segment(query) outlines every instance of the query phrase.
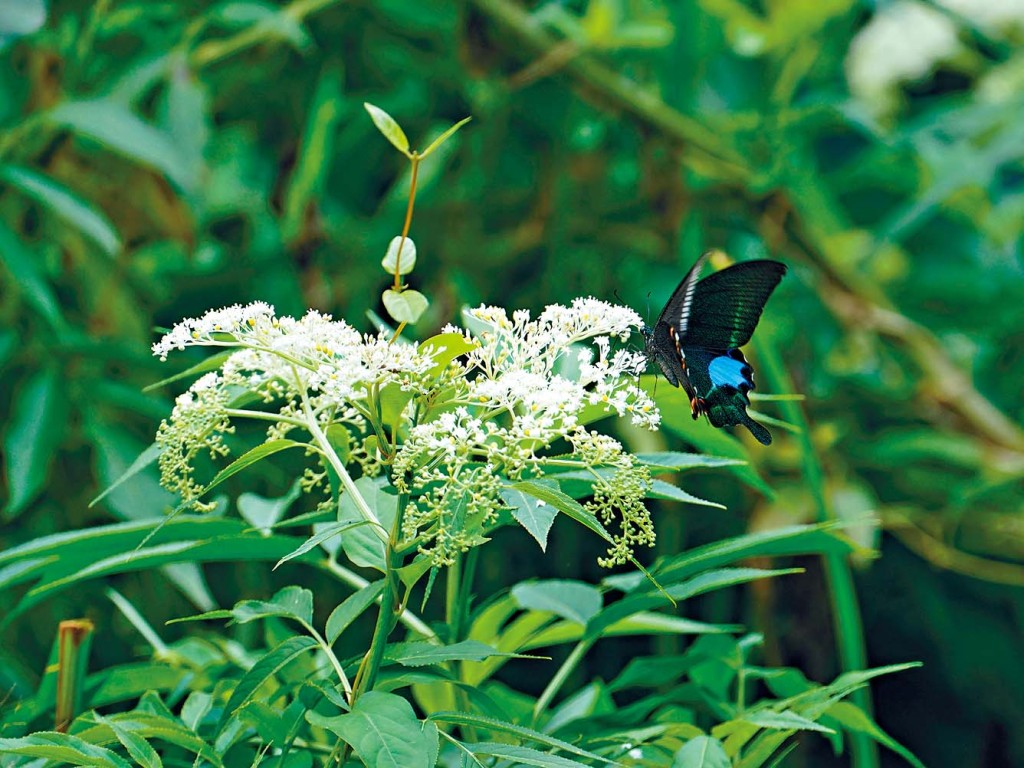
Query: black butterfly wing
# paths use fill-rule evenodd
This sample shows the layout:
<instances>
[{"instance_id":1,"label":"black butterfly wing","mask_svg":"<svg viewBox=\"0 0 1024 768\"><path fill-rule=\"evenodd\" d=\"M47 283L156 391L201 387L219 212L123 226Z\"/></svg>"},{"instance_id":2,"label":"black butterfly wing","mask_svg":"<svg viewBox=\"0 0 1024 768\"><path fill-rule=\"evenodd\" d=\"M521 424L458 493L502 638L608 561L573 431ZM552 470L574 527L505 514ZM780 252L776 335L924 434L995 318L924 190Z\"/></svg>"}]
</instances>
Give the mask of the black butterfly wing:
<instances>
[{"instance_id":1,"label":"black butterfly wing","mask_svg":"<svg viewBox=\"0 0 1024 768\"><path fill-rule=\"evenodd\" d=\"M754 388L753 370L740 351L736 349L724 352L697 347L686 347L684 351L687 364L686 369L689 383L701 403L701 410L706 413L712 426L718 427L742 425L746 427L758 441L765 445L772 443L771 433L745 411L750 402L748 392Z\"/></svg>"},{"instance_id":2,"label":"black butterfly wing","mask_svg":"<svg viewBox=\"0 0 1024 768\"><path fill-rule=\"evenodd\" d=\"M693 268L672 296L661 319L672 318L678 331L681 347L698 346L706 349L723 351L742 346L750 340L766 302L786 271L785 264L770 260L754 260L733 265L691 285L687 284L694 272ZM695 265L694 270L703 262L703 257Z\"/></svg>"},{"instance_id":3,"label":"black butterfly wing","mask_svg":"<svg viewBox=\"0 0 1024 768\"><path fill-rule=\"evenodd\" d=\"M699 257L675 290L658 318L658 326L663 323L674 328L681 338L685 336L687 318L691 315L693 299L699 283L698 279L700 272L710 253L705 253Z\"/></svg>"}]
</instances>

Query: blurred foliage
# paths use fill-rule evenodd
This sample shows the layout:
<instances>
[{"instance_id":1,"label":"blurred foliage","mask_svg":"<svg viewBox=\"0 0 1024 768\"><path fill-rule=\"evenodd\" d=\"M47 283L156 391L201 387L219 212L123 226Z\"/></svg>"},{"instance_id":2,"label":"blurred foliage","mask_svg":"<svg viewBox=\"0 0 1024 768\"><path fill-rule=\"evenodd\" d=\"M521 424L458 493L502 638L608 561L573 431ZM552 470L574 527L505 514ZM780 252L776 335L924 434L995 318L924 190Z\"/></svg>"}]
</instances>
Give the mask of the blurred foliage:
<instances>
[{"instance_id":1,"label":"blurred foliage","mask_svg":"<svg viewBox=\"0 0 1024 768\"><path fill-rule=\"evenodd\" d=\"M418 247L419 286L431 299L423 336L453 318L459 306L483 301L532 308L586 294L657 308L701 250L719 247L737 259L769 255L793 266L769 307L752 354L764 390L805 392L806 404L756 405L808 429L761 451L747 474L707 475L693 492L728 503L729 514L666 504L659 510L660 552L784 523L875 514L881 525L863 535L882 549L855 577L870 664L922 659L926 667L887 679L874 689L877 720L930 766L996 766L1024 764L1024 672L1017 649L1024 638L1024 406L1020 398L1024 369L1024 151L1019 127L1024 117L1024 20L975 2L910 3L598 0L522 6L513 0L442 2L299 0L289 2L0 1L0 403L4 475L3 548L58 531L150 517L172 502L144 471L91 508L87 504L149 445L174 389L142 389L167 374L147 352L153 330L213 306L261 298L294 315L309 305L354 320L379 307L381 257L402 222L409 181L406 163L377 133L361 106L369 100L396 117L420 149L466 114L474 119L423 165L412 233ZM742 606L721 596L695 601L696 619L752 622L767 635L768 662L794 664L819 681L837 674L830 578L759 584ZM98 667L131 654L137 636L116 618L98 582L44 601L3 629L0 670L4 690L35 690L57 619L89 614L107 641L93 645ZM192 565L112 579L154 622L271 592L277 582L252 564ZM552 558L538 562L529 541L507 539L502 559L480 563L493 588L509 583L508 571L593 578L587 545L566 529ZM741 448L704 424L682 424L683 440L726 456ZM623 639L587 669L611 679L634 650ZM267 499L285 495L291 480L284 463L261 479ZM918 23L888 29L912 5ZM798 752L805 764L827 765L829 755ZM4 608L21 595L8 588Z\"/></svg>"}]
</instances>

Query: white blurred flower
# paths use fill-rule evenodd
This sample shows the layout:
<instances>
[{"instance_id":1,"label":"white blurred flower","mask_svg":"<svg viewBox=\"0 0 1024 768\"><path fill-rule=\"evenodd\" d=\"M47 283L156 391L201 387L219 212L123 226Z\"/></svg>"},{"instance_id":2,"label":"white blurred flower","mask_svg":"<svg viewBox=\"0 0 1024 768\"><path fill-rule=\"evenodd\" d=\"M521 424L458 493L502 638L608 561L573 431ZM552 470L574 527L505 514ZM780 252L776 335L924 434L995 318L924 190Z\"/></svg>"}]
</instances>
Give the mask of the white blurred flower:
<instances>
[{"instance_id":1,"label":"white blurred flower","mask_svg":"<svg viewBox=\"0 0 1024 768\"><path fill-rule=\"evenodd\" d=\"M1024 2L1020 0L936 0L936 4L947 9L951 14L917 0L898 0L882 7L854 38L847 53L846 72L851 92L877 114L889 112L896 104L899 85L925 79L939 64L953 60L965 49L959 35L957 16L987 33L998 37L1011 30L1024 28Z\"/></svg>"}]
</instances>

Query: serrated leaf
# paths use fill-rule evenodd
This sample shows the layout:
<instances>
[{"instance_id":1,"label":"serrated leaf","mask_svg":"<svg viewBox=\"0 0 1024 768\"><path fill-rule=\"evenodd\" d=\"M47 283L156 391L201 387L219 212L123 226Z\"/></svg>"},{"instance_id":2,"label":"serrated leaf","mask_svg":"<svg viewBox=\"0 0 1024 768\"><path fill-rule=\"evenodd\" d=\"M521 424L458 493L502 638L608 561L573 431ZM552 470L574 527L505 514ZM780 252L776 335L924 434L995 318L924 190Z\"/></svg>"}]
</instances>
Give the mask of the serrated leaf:
<instances>
[{"instance_id":1,"label":"serrated leaf","mask_svg":"<svg viewBox=\"0 0 1024 768\"><path fill-rule=\"evenodd\" d=\"M556 508L545 501L516 488L507 487L500 490L500 496L504 503L509 507L514 518L538 543L542 551L546 551L547 539L551 527L558 512Z\"/></svg>"},{"instance_id":2,"label":"serrated leaf","mask_svg":"<svg viewBox=\"0 0 1024 768\"><path fill-rule=\"evenodd\" d=\"M678 501L694 505L705 506L726 510L725 505L695 496L676 486L658 479L652 479L650 488L646 494L646 498Z\"/></svg>"},{"instance_id":3,"label":"serrated leaf","mask_svg":"<svg viewBox=\"0 0 1024 768\"><path fill-rule=\"evenodd\" d=\"M278 452L293 448L308 448L306 444L287 439L275 439L262 444L248 451L219 472L215 476L204 488L203 493L204 495L217 486L241 471Z\"/></svg>"},{"instance_id":4,"label":"serrated leaf","mask_svg":"<svg viewBox=\"0 0 1024 768\"><path fill-rule=\"evenodd\" d=\"M398 124L388 113L372 104L364 101L364 107L370 116L378 130L387 138L389 142L405 155L409 156L409 142L404 132Z\"/></svg>"},{"instance_id":5,"label":"serrated leaf","mask_svg":"<svg viewBox=\"0 0 1024 768\"><path fill-rule=\"evenodd\" d=\"M893 751L915 768L924 768L923 764L907 749L886 733L860 708L849 702L837 702L827 710L827 714L841 725L845 730L865 734L879 743Z\"/></svg>"},{"instance_id":6,"label":"serrated leaf","mask_svg":"<svg viewBox=\"0 0 1024 768\"><path fill-rule=\"evenodd\" d=\"M438 645L424 641L390 644L384 658L407 667L418 667L444 663L452 661L482 661L488 658L498 656L513 656L513 654L500 651L484 643L474 640L467 640L449 645Z\"/></svg>"},{"instance_id":7,"label":"serrated leaf","mask_svg":"<svg viewBox=\"0 0 1024 768\"><path fill-rule=\"evenodd\" d=\"M97 714L93 715L97 722L110 728L117 739L124 747L136 764L148 768L162 768L163 764L159 755L146 739L115 721L105 718Z\"/></svg>"},{"instance_id":8,"label":"serrated leaf","mask_svg":"<svg viewBox=\"0 0 1024 768\"><path fill-rule=\"evenodd\" d=\"M636 453L637 460L656 471L661 470L679 471L694 468L713 468L743 465L748 462L732 457L714 456L703 454L679 452Z\"/></svg>"},{"instance_id":9,"label":"serrated leaf","mask_svg":"<svg viewBox=\"0 0 1024 768\"><path fill-rule=\"evenodd\" d=\"M429 768L435 764L438 751L438 733L435 723L420 721L407 700L394 694L370 691L358 698L350 713L329 718L311 710L305 717L312 725L330 730L351 746L363 763L370 768Z\"/></svg>"},{"instance_id":10,"label":"serrated leaf","mask_svg":"<svg viewBox=\"0 0 1024 768\"><path fill-rule=\"evenodd\" d=\"M111 750L91 744L76 736L54 732L38 732L22 738L0 738L0 753L14 755L42 758L72 765L93 766L100 768L131 768L130 764Z\"/></svg>"},{"instance_id":11,"label":"serrated leaf","mask_svg":"<svg viewBox=\"0 0 1024 768\"><path fill-rule=\"evenodd\" d=\"M168 624L202 620L223 619L232 619L234 623L243 624L256 620L274 616L295 619L308 625L312 623L313 600L312 591L296 586L286 586L280 590L269 600L240 600L231 610L219 609L192 616L169 620Z\"/></svg>"},{"instance_id":12,"label":"serrated leaf","mask_svg":"<svg viewBox=\"0 0 1024 768\"><path fill-rule=\"evenodd\" d=\"M831 729L789 710L776 712L771 710L755 710L744 713L738 718L762 728L781 730L807 730L830 734L836 732Z\"/></svg>"},{"instance_id":13,"label":"serrated leaf","mask_svg":"<svg viewBox=\"0 0 1024 768\"><path fill-rule=\"evenodd\" d=\"M510 761L517 766L536 766L540 768L579 768L582 764L577 761L565 758L528 747L493 742L489 743L464 744L474 755L495 757Z\"/></svg>"},{"instance_id":14,"label":"serrated leaf","mask_svg":"<svg viewBox=\"0 0 1024 768\"><path fill-rule=\"evenodd\" d=\"M509 485L508 487L522 492L551 505L577 522L583 525L606 541L612 542L612 538L596 518L588 512L583 506L560 490L540 483L536 481L522 481Z\"/></svg>"},{"instance_id":15,"label":"serrated leaf","mask_svg":"<svg viewBox=\"0 0 1024 768\"><path fill-rule=\"evenodd\" d=\"M307 636L296 636L289 638L259 659L237 684L221 716L217 729L218 733L223 732L232 716L243 706L254 697L262 685L299 656L318 647L316 641Z\"/></svg>"},{"instance_id":16,"label":"serrated leaf","mask_svg":"<svg viewBox=\"0 0 1024 768\"><path fill-rule=\"evenodd\" d=\"M275 565L275 569L284 563L295 558L305 554L318 546L322 545L349 530L369 524L365 520L351 522L327 524L308 538L298 547L280 559Z\"/></svg>"},{"instance_id":17,"label":"serrated leaf","mask_svg":"<svg viewBox=\"0 0 1024 768\"><path fill-rule=\"evenodd\" d=\"M599 762L612 764L613 761L541 732L525 727L491 717L465 712L444 711L431 714L429 719L445 723L507 734L521 740L533 741L555 749L565 751L580 757Z\"/></svg>"},{"instance_id":18,"label":"serrated leaf","mask_svg":"<svg viewBox=\"0 0 1024 768\"><path fill-rule=\"evenodd\" d=\"M429 302L423 294L410 288L400 292L389 288L382 295L382 300L391 318L397 322L415 324L423 314L429 306Z\"/></svg>"}]
</instances>

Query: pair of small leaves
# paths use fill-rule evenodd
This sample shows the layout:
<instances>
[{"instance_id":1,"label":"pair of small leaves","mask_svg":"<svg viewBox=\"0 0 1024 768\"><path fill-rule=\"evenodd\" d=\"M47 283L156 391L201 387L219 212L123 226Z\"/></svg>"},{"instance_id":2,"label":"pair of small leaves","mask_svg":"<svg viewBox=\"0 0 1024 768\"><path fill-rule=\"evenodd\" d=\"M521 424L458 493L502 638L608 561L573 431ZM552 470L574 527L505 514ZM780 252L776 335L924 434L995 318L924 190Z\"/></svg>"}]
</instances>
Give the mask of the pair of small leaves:
<instances>
[{"instance_id":1,"label":"pair of small leaves","mask_svg":"<svg viewBox=\"0 0 1024 768\"><path fill-rule=\"evenodd\" d=\"M364 103L364 107L378 129L387 140L408 158L421 160L427 157L436 150L465 124L472 119L467 117L454 124L434 140L423 152L411 151L409 141L404 131L394 119L384 110L369 103Z\"/></svg>"}]
</instances>

